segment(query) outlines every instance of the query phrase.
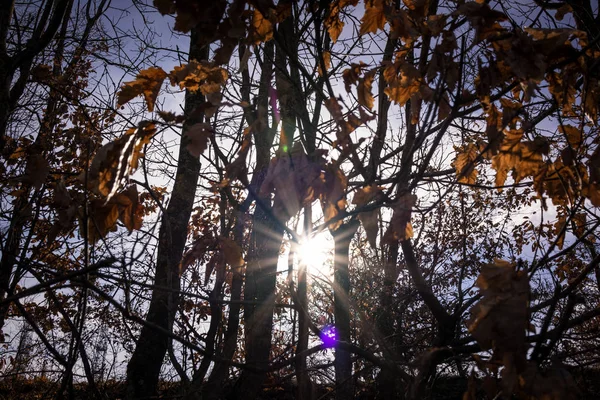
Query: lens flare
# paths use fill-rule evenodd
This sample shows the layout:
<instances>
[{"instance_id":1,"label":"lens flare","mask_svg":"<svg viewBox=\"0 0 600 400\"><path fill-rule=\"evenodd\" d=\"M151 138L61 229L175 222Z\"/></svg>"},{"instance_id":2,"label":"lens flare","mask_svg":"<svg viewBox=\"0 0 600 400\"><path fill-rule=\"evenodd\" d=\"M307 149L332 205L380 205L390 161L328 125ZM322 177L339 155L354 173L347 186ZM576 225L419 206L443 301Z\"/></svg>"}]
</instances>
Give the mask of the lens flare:
<instances>
[{"instance_id":1,"label":"lens flare","mask_svg":"<svg viewBox=\"0 0 600 400\"><path fill-rule=\"evenodd\" d=\"M331 347L335 347L335 346L337 342L337 334L336 330L334 326L326 326L321 330L320 337L325 347L329 348Z\"/></svg>"}]
</instances>

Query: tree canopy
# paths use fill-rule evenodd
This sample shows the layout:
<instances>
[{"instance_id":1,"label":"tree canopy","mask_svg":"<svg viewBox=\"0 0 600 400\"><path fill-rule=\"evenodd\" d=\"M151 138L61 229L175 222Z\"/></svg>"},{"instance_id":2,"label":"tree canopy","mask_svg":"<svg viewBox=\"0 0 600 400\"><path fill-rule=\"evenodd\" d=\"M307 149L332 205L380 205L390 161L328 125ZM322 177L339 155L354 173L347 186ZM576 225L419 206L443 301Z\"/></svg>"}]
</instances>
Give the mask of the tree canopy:
<instances>
[{"instance_id":1,"label":"tree canopy","mask_svg":"<svg viewBox=\"0 0 600 400\"><path fill-rule=\"evenodd\" d=\"M542 1L342 0L327 1L255 0L174 0L135 1L125 8L108 0L89 1L55 0L23 4L10 1L0 7L0 327L3 331L0 389L17 396L25 385L42 382L54 397L105 396L112 390L130 400L170 394L188 399L251 398L360 398L567 399L593 396L580 387L599 372L600 273L598 241L600 194L600 10L591 0Z\"/></svg>"}]
</instances>

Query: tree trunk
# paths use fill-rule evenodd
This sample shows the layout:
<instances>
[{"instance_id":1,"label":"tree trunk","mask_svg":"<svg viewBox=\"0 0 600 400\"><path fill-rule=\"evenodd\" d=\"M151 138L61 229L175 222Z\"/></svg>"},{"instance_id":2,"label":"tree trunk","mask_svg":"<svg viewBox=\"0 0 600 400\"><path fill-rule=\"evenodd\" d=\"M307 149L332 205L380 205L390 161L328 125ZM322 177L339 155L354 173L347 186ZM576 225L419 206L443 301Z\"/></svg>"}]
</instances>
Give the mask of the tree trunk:
<instances>
[{"instance_id":1,"label":"tree trunk","mask_svg":"<svg viewBox=\"0 0 600 400\"><path fill-rule=\"evenodd\" d=\"M255 398L266 377L266 372L256 371L267 367L270 355L277 266L283 233L282 222L276 221L271 211L270 196L260 197L259 195L254 213L252 229L248 252L244 293L244 300L248 302L244 306L246 362L253 370L243 370L234 390L232 398ZM254 188L257 194L266 175L271 156L270 150L274 139L274 132L268 126L267 120L268 100L268 91L271 85L274 57L274 45L271 41L265 43L260 85L257 101L257 118L265 119L260 124L264 129L253 132L256 146L256 180L253 176Z\"/></svg>"},{"instance_id":2,"label":"tree trunk","mask_svg":"<svg viewBox=\"0 0 600 400\"><path fill-rule=\"evenodd\" d=\"M349 249L350 243L359 226L359 222L354 220L340 226L337 230L331 232L334 239L334 309L335 327L337 334L337 340L341 342L351 343L349 291L350 289L349 266ZM354 387L352 377L352 366L351 353L336 347L335 354L335 372L336 390L335 398L338 400L354 398Z\"/></svg>"},{"instance_id":3,"label":"tree trunk","mask_svg":"<svg viewBox=\"0 0 600 400\"><path fill-rule=\"evenodd\" d=\"M146 320L150 323L171 331L179 303L179 295L175 292L180 289L179 266L187 238L187 228L193 205L200 168L200 161L186 150L187 138L184 134L187 128L197 122L202 122L204 116L197 116L196 120L188 119L184 128L180 144L176 176L171 198L165 213L162 217L160 231L154 284L165 289L154 288ZM127 398L132 399L148 397L156 394L159 375L168 346L169 337L145 325L142 330L135 349L127 369ZM192 30L189 59L208 60L208 48L199 48L196 44L196 33ZM204 101L204 97L199 93L186 92L185 101L186 115L191 115L193 110Z\"/></svg>"}]
</instances>

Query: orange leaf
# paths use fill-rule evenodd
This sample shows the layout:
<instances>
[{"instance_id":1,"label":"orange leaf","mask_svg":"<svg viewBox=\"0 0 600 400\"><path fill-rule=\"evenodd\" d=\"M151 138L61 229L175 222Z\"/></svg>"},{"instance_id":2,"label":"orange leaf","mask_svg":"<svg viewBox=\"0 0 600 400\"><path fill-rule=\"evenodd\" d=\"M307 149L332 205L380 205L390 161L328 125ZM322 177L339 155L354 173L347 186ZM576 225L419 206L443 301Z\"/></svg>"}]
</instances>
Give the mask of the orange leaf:
<instances>
[{"instance_id":1,"label":"orange leaf","mask_svg":"<svg viewBox=\"0 0 600 400\"><path fill-rule=\"evenodd\" d=\"M142 155L141 150L154 134L156 130L154 124L147 121L142 121L137 127L130 130L122 137L101 147L95 155L86 178L85 173L79 178L83 180L87 179L88 187L95 193L107 197L108 200L117 193L124 181L137 169L139 157Z\"/></svg>"},{"instance_id":2,"label":"orange leaf","mask_svg":"<svg viewBox=\"0 0 600 400\"><path fill-rule=\"evenodd\" d=\"M457 178L459 183L475 184L478 176L478 172L475 168L475 162L478 156L478 149L476 145L471 143L464 148L458 150L456 158L452 164L455 169Z\"/></svg>"},{"instance_id":3,"label":"orange leaf","mask_svg":"<svg viewBox=\"0 0 600 400\"><path fill-rule=\"evenodd\" d=\"M263 16L261 12L257 9L254 9L253 14L252 24L251 39L254 44L258 44L262 42L267 42L273 38L273 26L271 22Z\"/></svg>"},{"instance_id":4,"label":"orange leaf","mask_svg":"<svg viewBox=\"0 0 600 400\"><path fill-rule=\"evenodd\" d=\"M153 67L143 70L136 76L136 80L134 81L124 83L117 95L118 100L116 105L119 107L123 105L139 95L143 95L147 104L148 111L152 112L154 107L155 102L163 82L167 76L165 71L158 67Z\"/></svg>"}]
</instances>

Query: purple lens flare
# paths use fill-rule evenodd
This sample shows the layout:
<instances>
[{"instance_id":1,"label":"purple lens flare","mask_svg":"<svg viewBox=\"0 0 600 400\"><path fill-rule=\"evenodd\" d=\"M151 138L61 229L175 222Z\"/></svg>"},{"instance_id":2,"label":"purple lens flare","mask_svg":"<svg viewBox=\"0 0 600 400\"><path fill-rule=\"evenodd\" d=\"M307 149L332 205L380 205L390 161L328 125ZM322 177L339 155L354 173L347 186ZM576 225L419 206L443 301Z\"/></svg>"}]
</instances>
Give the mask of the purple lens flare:
<instances>
[{"instance_id":1,"label":"purple lens flare","mask_svg":"<svg viewBox=\"0 0 600 400\"><path fill-rule=\"evenodd\" d=\"M336 330L334 326L326 326L321 330L320 337L325 347L329 348L331 347L335 347L335 346L337 342L337 334Z\"/></svg>"}]
</instances>

